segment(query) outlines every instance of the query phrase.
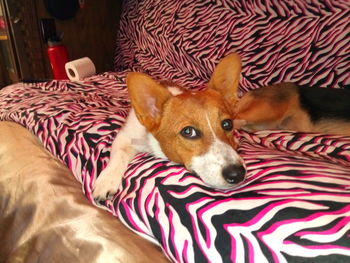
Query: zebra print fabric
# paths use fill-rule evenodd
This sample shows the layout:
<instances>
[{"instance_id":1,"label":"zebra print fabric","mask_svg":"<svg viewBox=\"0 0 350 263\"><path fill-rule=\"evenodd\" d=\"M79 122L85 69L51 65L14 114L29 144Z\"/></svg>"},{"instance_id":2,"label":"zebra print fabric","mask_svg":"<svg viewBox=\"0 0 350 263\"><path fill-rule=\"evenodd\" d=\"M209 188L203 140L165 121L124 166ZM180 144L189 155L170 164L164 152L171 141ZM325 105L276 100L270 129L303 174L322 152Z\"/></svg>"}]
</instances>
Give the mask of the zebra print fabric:
<instances>
[{"instance_id":1,"label":"zebra print fabric","mask_svg":"<svg viewBox=\"0 0 350 263\"><path fill-rule=\"evenodd\" d=\"M349 237L350 219L350 137L276 131L267 131L252 133L240 131L235 133L240 142L239 153L245 160L248 170L248 179L240 188L224 192L214 190L208 187L197 177L181 166L145 153L138 154L130 164L115 200L105 204L107 209L137 233L159 244L172 262L297 262L310 259L319 262L348 262L350 255ZM76 83L52 81L47 83L29 85L17 84L1 90L0 111L1 120L11 120L22 124L38 136L46 148L66 164L81 183L86 196L91 200L91 189L96 177L107 163L111 146L116 133L123 124L129 107L125 84L125 73L113 73L93 77L83 83Z\"/></svg>"},{"instance_id":2,"label":"zebra print fabric","mask_svg":"<svg viewBox=\"0 0 350 263\"><path fill-rule=\"evenodd\" d=\"M123 124L130 108L125 81L125 72L115 73L116 74L107 73L95 76L82 83L62 81L56 81L34 84L27 84L19 83L2 89L0 99L0 119L14 121L24 126L37 135L47 149L61 160L71 169L77 180L82 183L84 191L89 199L95 176L105 167L109 159L110 147L118 131Z\"/></svg>"},{"instance_id":3,"label":"zebra print fabric","mask_svg":"<svg viewBox=\"0 0 350 263\"><path fill-rule=\"evenodd\" d=\"M350 2L346 0L329 1L325 0L297 0L289 1L267 0L222 0L218 1L200 0L196 1L152 0L132 0L124 2L124 14L122 18L115 60L116 70L129 69L146 72L155 77L169 79L187 87L202 85L209 79L216 63L225 55L235 50L241 55L243 66L241 85L242 91L284 81L295 82L302 85L329 87L350 87Z\"/></svg>"},{"instance_id":4,"label":"zebra print fabric","mask_svg":"<svg viewBox=\"0 0 350 263\"><path fill-rule=\"evenodd\" d=\"M232 192L218 193L206 188L193 176L181 170L171 171L180 182L169 182L169 177L150 177L149 181L137 180L138 185L147 185L140 189L143 195L128 194L121 200L128 200L128 204L121 203L125 208L120 215L131 228L147 236L156 236L169 258L177 262L294 262L309 260L320 262L348 262L350 245L345 244L349 230L349 157L349 138L286 132L263 132L252 134L242 132L238 134L241 141L240 153L248 165L248 180L245 186ZM181 85L191 88L205 85L219 59L234 50L240 54L243 66L240 87L241 93L258 87L285 81L297 82L297 84L333 88L350 88L350 1L303 0L287 1L268 0L174 1L135 0L125 1L115 60L116 70L129 70L142 71L160 79L169 79ZM145 189L150 189L149 194L154 198L146 199ZM131 174L127 186L136 179ZM344 231L339 235L335 234L334 229ZM141 218L143 228L137 227Z\"/></svg>"},{"instance_id":5,"label":"zebra print fabric","mask_svg":"<svg viewBox=\"0 0 350 263\"><path fill-rule=\"evenodd\" d=\"M146 72L159 79L169 79L188 88L200 88L204 86L218 60L234 48L243 58L243 75L240 84L242 92L259 86L282 81L288 81L332 88L350 85L350 3L346 1L327 1L311 0L279 1L275 0L253 1L224 0L214 1L129 0L125 2L115 59L117 72L98 75L79 83L54 81L38 84L16 84L0 90L0 119L18 122L37 135L46 148L66 164L82 184L83 191L91 201L91 190L97 175L107 165L112 142L125 120L130 106L125 84L125 70L134 70ZM236 131L240 144L238 151L247 164L248 178L240 188L225 192L213 190L181 166L145 153L138 154L131 162L115 199L105 204L108 211L117 216L132 230L159 245L172 262L348 262L350 258L350 137L280 131L265 131L254 133Z\"/></svg>"}]
</instances>

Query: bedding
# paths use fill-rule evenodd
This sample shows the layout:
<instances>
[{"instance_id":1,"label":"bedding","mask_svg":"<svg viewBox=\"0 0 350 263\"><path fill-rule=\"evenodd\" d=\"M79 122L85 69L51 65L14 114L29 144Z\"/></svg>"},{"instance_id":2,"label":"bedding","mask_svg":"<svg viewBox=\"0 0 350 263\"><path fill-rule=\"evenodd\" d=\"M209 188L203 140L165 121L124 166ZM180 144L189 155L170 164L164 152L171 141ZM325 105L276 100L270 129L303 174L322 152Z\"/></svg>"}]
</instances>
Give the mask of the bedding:
<instances>
[{"instance_id":1,"label":"bedding","mask_svg":"<svg viewBox=\"0 0 350 263\"><path fill-rule=\"evenodd\" d=\"M26 262L45 263L50 262L54 263L67 262L81 263L132 262L154 262L155 258L160 262L168 262L162 254L155 246L129 231L118 221L105 212L92 206L81 192L80 183L76 181L67 167L46 151L38 139L26 129L13 122L0 122L0 234L1 238L0 255L0 262L5 263Z\"/></svg>"},{"instance_id":2,"label":"bedding","mask_svg":"<svg viewBox=\"0 0 350 263\"><path fill-rule=\"evenodd\" d=\"M240 93L264 85L285 81L328 88L349 88L350 80L350 3L346 1L237 1L233 0L211 1L178 1L130 0L125 2L115 57L116 71L97 75L80 82L58 81L30 84L19 83L2 89L0 100L0 119L19 123L34 133L51 153L67 165L81 185L86 197L92 202L91 190L97 175L107 165L112 142L124 122L130 107L125 84L126 71L143 71L158 79L168 79L189 89L199 89L204 87L215 65L221 57L235 50L241 55L243 63ZM159 245L170 261L181 262L348 262L350 258L350 137L272 130L253 133L234 131L240 143L238 151L246 162L248 173L246 183L239 188L228 191L217 191L206 186L199 178L185 170L183 166L143 153L138 154L129 165L120 188L114 199L105 203L104 208L141 236Z\"/></svg>"}]
</instances>

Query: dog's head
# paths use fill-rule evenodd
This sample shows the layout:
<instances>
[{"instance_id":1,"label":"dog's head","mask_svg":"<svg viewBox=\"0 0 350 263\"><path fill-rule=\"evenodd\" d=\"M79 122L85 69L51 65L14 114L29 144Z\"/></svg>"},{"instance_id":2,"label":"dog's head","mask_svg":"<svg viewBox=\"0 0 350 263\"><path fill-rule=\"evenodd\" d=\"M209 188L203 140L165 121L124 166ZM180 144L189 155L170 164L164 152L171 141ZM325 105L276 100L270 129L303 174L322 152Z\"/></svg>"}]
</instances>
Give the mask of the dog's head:
<instances>
[{"instance_id":1,"label":"dog's head","mask_svg":"<svg viewBox=\"0 0 350 263\"><path fill-rule=\"evenodd\" d=\"M163 153L171 160L185 165L187 169L196 173L204 182L213 187L221 189L228 189L236 186L244 180L246 171L243 161L236 151L237 143L233 136L233 129L232 110L237 98L237 91L241 68L240 57L234 53L225 57L216 67L206 90L197 92L189 91L174 91L155 81L145 74L139 73L128 73L127 83L132 105L139 121L156 138Z\"/></svg>"}]
</instances>

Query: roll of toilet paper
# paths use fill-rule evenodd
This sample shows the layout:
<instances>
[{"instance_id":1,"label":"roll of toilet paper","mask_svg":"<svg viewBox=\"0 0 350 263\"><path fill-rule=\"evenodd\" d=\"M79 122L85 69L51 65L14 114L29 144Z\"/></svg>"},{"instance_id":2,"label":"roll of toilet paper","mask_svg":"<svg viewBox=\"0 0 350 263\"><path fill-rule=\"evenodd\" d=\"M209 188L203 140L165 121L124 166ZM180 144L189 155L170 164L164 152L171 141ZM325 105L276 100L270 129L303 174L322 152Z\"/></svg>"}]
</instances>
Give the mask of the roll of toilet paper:
<instances>
[{"instance_id":1,"label":"roll of toilet paper","mask_svg":"<svg viewBox=\"0 0 350 263\"><path fill-rule=\"evenodd\" d=\"M91 76L96 74L96 69L94 64L91 59L87 57L84 57L79 59L68 62L65 64L65 68L68 78L72 81L80 81L87 77Z\"/></svg>"}]
</instances>

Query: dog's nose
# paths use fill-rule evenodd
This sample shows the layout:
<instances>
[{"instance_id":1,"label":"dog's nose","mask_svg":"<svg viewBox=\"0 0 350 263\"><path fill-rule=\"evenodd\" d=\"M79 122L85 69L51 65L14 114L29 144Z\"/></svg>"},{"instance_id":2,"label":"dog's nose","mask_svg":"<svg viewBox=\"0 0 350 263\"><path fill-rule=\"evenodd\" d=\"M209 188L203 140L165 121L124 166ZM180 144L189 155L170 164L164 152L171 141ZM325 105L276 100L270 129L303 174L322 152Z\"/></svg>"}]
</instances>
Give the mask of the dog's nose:
<instances>
[{"instance_id":1,"label":"dog's nose","mask_svg":"<svg viewBox=\"0 0 350 263\"><path fill-rule=\"evenodd\" d=\"M229 165L222 170L222 174L224 178L228 183L233 184L237 184L243 181L245 177L246 171L243 165Z\"/></svg>"}]
</instances>

